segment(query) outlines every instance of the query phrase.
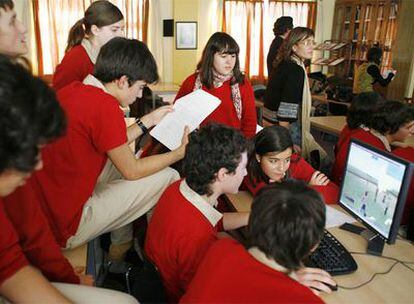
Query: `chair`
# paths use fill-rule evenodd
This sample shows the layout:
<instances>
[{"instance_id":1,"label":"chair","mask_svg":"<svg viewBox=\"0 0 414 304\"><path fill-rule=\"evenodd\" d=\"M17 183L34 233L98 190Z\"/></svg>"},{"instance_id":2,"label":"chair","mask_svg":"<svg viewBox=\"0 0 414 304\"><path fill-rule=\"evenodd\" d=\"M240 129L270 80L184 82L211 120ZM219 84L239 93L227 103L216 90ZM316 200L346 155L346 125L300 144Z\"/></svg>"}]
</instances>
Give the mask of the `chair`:
<instances>
[{"instance_id":1,"label":"chair","mask_svg":"<svg viewBox=\"0 0 414 304\"><path fill-rule=\"evenodd\" d=\"M138 299L140 303L163 303L167 302L167 298L164 286L162 280L161 276L157 268L148 257L144 254L143 266L140 271L136 274L133 286L132 287L131 293L134 297Z\"/></svg>"}]
</instances>

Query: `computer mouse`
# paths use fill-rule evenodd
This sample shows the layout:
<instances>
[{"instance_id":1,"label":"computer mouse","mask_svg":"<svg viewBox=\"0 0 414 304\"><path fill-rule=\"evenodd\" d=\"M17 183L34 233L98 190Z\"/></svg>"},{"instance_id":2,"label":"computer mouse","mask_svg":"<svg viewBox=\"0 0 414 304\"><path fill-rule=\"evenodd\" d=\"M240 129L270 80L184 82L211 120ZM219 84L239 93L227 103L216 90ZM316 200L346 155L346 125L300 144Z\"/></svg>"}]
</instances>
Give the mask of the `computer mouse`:
<instances>
[{"instance_id":1,"label":"computer mouse","mask_svg":"<svg viewBox=\"0 0 414 304\"><path fill-rule=\"evenodd\" d=\"M331 289L331 291L337 291L338 287L338 285L331 285L327 283L323 282L320 283L322 283ZM311 288L316 290L320 292L324 292L323 291L315 287L311 287Z\"/></svg>"},{"instance_id":2,"label":"computer mouse","mask_svg":"<svg viewBox=\"0 0 414 304\"><path fill-rule=\"evenodd\" d=\"M337 284L335 285L331 285L327 283L323 282L322 283L328 287L333 291L337 291L338 290L338 286Z\"/></svg>"}]
</instances>

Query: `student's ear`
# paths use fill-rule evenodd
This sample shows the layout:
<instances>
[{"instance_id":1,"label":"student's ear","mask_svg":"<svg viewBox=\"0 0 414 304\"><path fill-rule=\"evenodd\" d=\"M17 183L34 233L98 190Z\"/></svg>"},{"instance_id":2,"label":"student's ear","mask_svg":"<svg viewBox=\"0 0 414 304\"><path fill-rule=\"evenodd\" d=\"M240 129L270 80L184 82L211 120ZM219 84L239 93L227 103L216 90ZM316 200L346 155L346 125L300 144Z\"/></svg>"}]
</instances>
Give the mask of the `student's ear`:
<instances>
[{"instance_id":1,"label":"student's ear","mask_svg":"<svg viewBox=\"0 0 414 304\"><path fill-rule=\"evenodd\" d=\"M228 173L228 170L225 168L220 168L216 175L216 179L219 183L220 182L224 181Z\"/></svg>"},{"instance_id":2,"label":"student's ear","mask_svg":"<svg viewBox=\"0 0 414 304\"><path fill-rule=\"evenodd\" d=\"M255 153L255 157L258 163L262 162L261 161L261 159L260 155L256 154Z\"/></svg>"},{"instance_id":3,"label":"student's ear","mask_svg":"<svg viewBox=\"0 0 414 304\"><path fill-rule=\"evenodd\" d=\"M99 35L100 30L99 27L95 26L97 25L92 25L91 28L91 33L95 36Z\"/></svg>"},{"instance_id":4,"label":"student's ear","mask_svg":"<svg viewBox=\"0 0 414 304\"><path fill-rule=\"evenodd\" d=\"M120 79L115 80L115 82L117 85L119 89L124 89L129 87L128 77L125 75L124 75L119 78Z\"/></svg>"}]
</instances>

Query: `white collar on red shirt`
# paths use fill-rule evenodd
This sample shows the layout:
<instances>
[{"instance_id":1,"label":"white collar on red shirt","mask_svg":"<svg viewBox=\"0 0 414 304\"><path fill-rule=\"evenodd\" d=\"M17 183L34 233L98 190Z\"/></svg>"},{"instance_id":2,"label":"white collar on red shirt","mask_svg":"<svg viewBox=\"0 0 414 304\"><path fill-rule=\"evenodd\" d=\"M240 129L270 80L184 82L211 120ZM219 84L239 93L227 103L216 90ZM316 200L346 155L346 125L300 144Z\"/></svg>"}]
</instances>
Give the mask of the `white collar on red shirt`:
<instances>
[{"instance_id":1,"label":"white collar on red shirt","mask_svg":"<svg viewBox=\"0 0 414 304\"><path fill-rule=\"evenodd\" d=\"M83 79L83 84L88 85L90 85L103 90L105 92L109 94L108 90L106 88L102 82L97 79L97 78L90 74L89 75L88 74L84 80Z\"/></svg>"},{"instance_id":2,"label":"white collar on red shirt","mask_svg":"<svg viewBox=\"0 0 414 304\"><path fill-rule=\"evenodd\" d=\"M223 215L213 207L217 205L217 202L215 202L214 206L212 205L201 196L189 187L184 178L180 184L179 190L182 195L195 207L205 216L212 225L212 226L216 226L216 225L222 217Z\"/></svg>"},{"instance_id":3,"label":"white collar on red shirt","mask_svg":"<svg viewBox=\"0 0 414 304\"><path fill-rule=\"evenodd\" d=\"M289 273L287 269L281 265L276 262L275 260L271 259L268 258L265 253L261 251L258 247L252 247L248 249L249 254L258 261L263 264L274 270L284 273L290 277L291 278L297 281L298 279L296 273L292 271Z\"/></svg>"}]
</instances>

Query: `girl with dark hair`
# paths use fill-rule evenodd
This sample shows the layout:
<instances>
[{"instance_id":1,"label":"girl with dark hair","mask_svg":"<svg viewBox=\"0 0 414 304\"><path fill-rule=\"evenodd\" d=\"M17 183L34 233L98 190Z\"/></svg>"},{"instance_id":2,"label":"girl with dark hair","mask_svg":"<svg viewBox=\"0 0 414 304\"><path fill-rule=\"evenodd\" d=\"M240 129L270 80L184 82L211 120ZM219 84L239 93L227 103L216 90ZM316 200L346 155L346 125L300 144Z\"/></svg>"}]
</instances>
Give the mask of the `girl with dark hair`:
<instances>
[{"instance_id":1,"label":"girl with dark hair","mask_svg":"<svg viewBox=\"0 0 414 304\"><path fill-rule=\"evenodd\" d=\"M386 87L392 79L396 73L396 71L391 69L385 79L381 74L380 67L382 56L382 50L378 47L373 47L368 50L367 57L367 61L358 66L357 70L355 72L353 87L353 93L358 94L364 92L370 92L374 91L374 85L377 83L383 87Z\"/></svg>"},{"instance_id":2,"label":"girl with dark hair","mask_svg":"<svg viewBox=\"0 0 414 304\"><path fill-rule=\"evenodd\" d=\"M68 38L68 43L66 49L66 53L61 63L57 67L53 79L53 87L57 90L76 80L83 81L88 74L92 74L100 48L111 39L115 37L124 37L124 18L122 12L114 5L108 1L104 0L99 0L91 4L85 12L84 17L75 23L70 30Z\"/></svg>"},{"instance_id":3,"label":"girl with dark hair","mask_svg":"<svg viewBox=\"0 0 414 304\"><path fill-rule=\"evenodd\" d=\"M335 146L335 153L338 159L344 160L348 149L343 149L343 147L348 147L350 140L353 135L361 132L368 131L371 127L371 122L373 114L377 111L379 107L383 105L385 101L377 92L366 92L358 95L354 98L348 111L347 117L346 119L347 123L342 130L339 136L338 142ZM341 184L342 176L344 168L344 162L335 161L331 173L332 181L339 185Z\"/></svg>"},{"instance_id":4,"label":"girl with dark hair","mask_svg":"<svg viewBox=\"0 0 414 304\"><path fill-rule=\"evenodd\" d=\"M292 140L288 130L280 126L269 126L260 131L253 140L254 144L253 150L249 158L248 167L248 175L244 180L244 185L254 196L266 184L292 179L301 180L305 182L321 193L327 204L332 204L337 203L338 195L338 187L334 184L322 173L315 170L302 158L298 154L294 153Z\"/></svg>"},{"instance_id":5,"label":"girl with dark hair","mask_svg":"<svg viewBox=\"0 0 414 304\"><path fill-rule=\"evenodd\" d=\"M304 62L312 57L314 42L314 33L311 29L303 27L297 27L292 30L284 41L278 54L273 64L273 70L270 77L264 99L264 110L263 114L266 125L278 123L289 130L296 150L302 150L302 156L308 160L310 157L310 152L314 150L318 150L322 153L321 158L326 158L326 154L323 150L316 142L310 133L310 124L311 94Z\"/></svg>"},{"instance_id":6,"label":"girl with dark hair","mask_svg":"<svg viewBox=\"0 0 414 304\"><path fill-rule=\"evenodd\" d=\"M201 59L197 66L197 71L191 75L183 82L177 95L176 100L190 93L195 90L201 89L215 96L221 100L219 107L208 116L202 123L202 126L209 122L215 122L224 124L235 128L241 130L244 135L249 138L255 136L257 122L253 90L250 83L240 70L239 57L239 47L235 40L228 34L220 32L216 32L210 38L203 51Z\"/></svg>"}]
</instances>

